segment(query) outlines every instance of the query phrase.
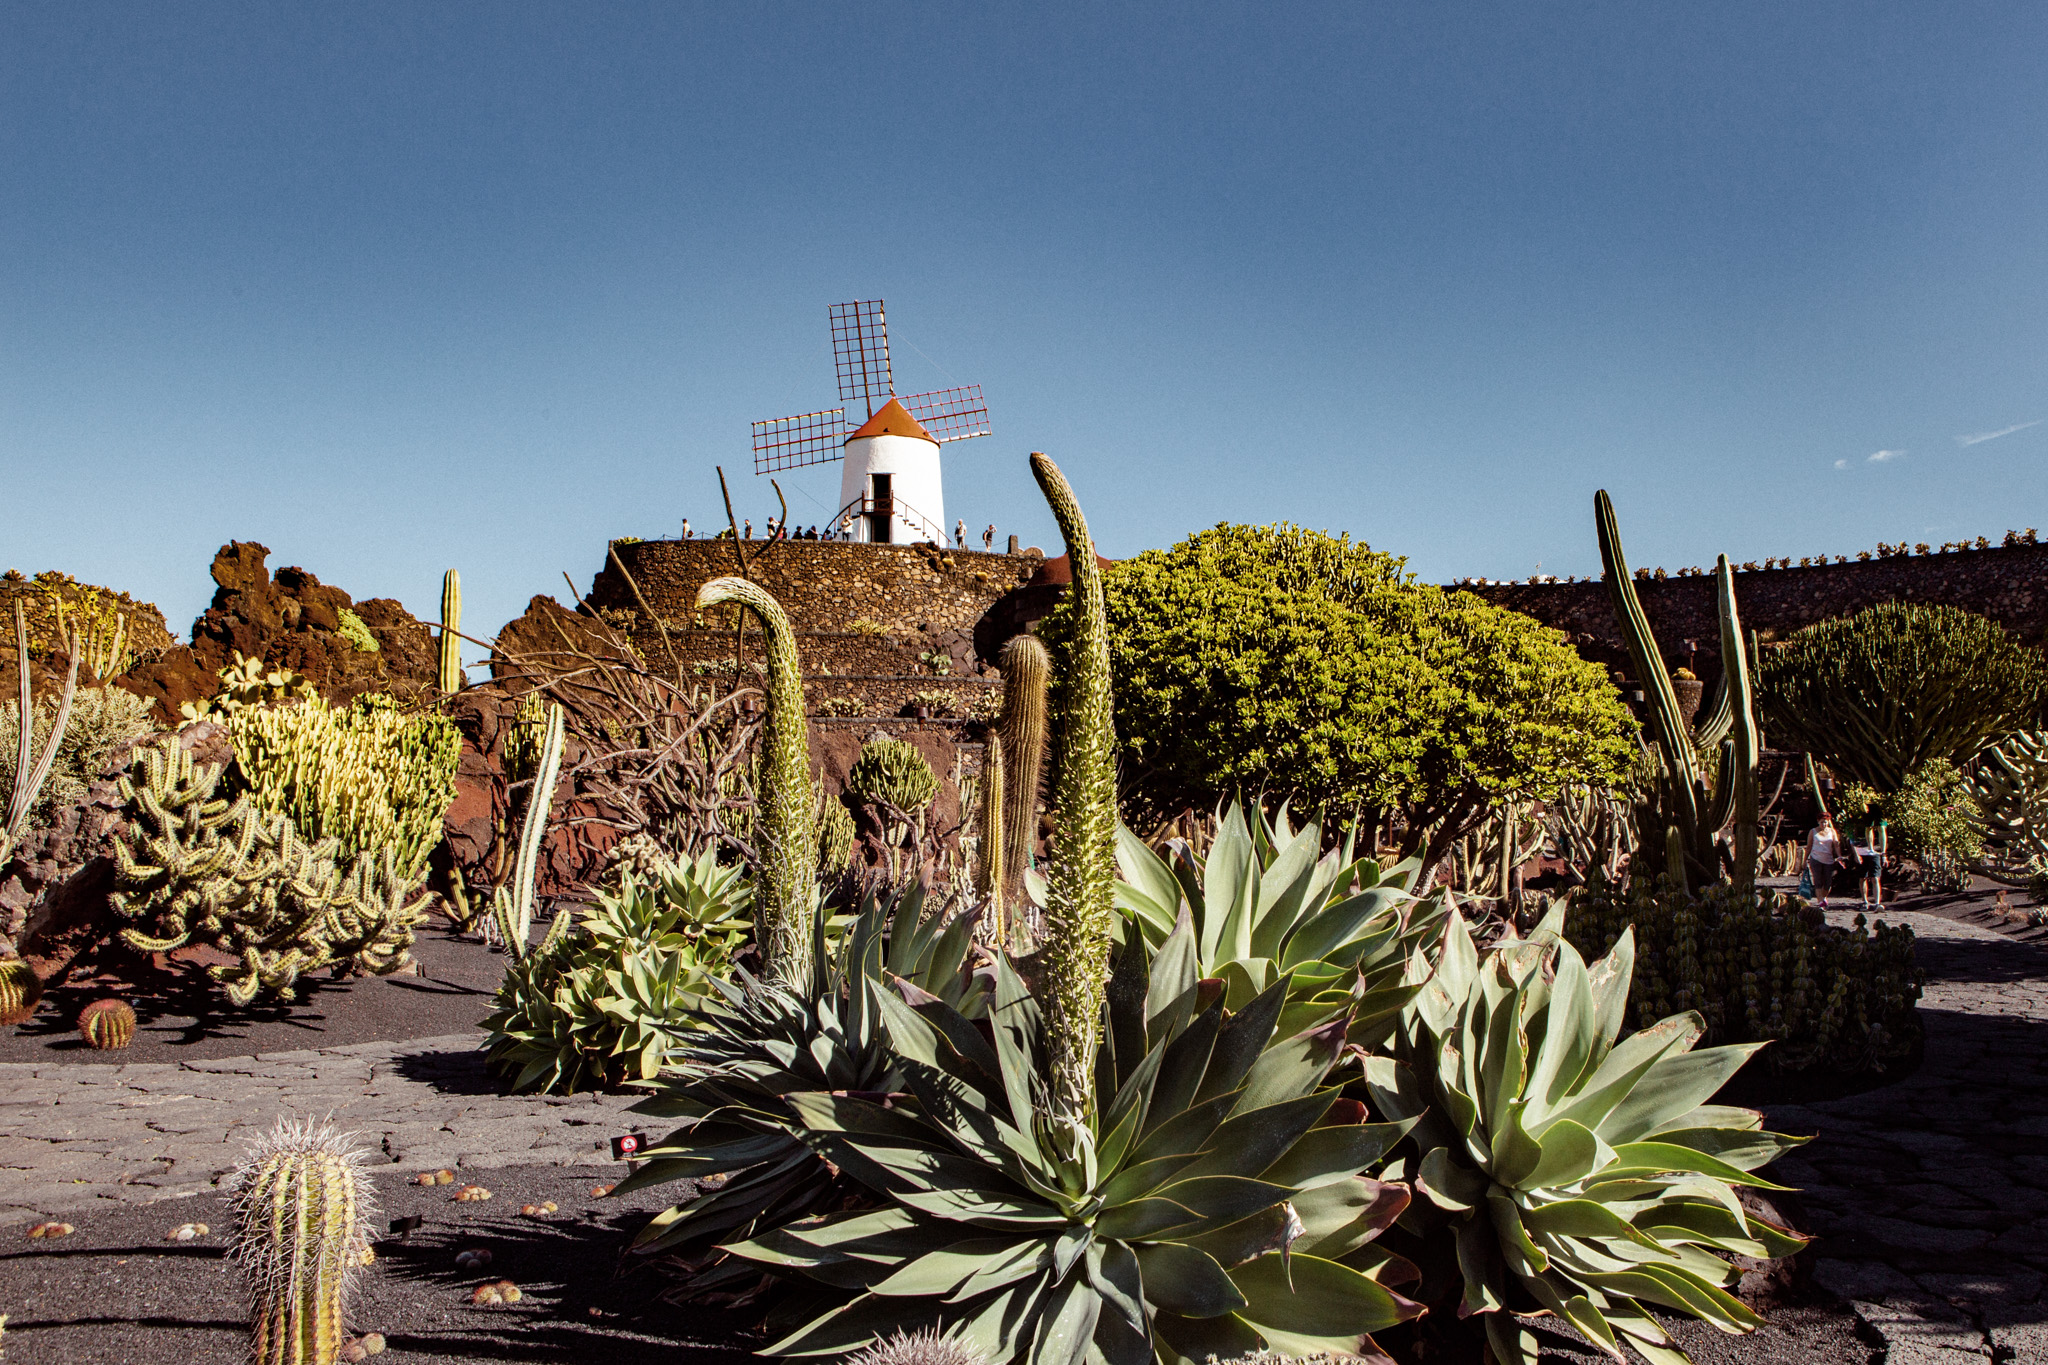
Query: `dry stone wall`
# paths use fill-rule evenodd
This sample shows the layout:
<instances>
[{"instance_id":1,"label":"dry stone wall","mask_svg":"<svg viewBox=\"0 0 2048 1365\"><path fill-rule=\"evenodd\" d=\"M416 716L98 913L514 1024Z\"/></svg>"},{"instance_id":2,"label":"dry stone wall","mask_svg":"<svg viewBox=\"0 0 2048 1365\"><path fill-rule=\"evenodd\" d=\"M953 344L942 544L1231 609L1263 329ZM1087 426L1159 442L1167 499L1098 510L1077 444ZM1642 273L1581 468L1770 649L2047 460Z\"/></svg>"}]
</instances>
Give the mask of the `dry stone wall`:
<instances>
[{"instance_id":1,"label":"dry stone wall","mask_svg":"<svg viewBox=\"0 0 2048 1365\"><path fill-rule=\"evenodd\" d=\"M1734 580L1743 622L1767 643L1784 639L1805 627L1889 601L1950 605L1973 611L2000 622L2026 643L2041 644L2048 635L2048 545L2019 545L1924 555L1902 555L1840 564L1738 571ZM1573 583L1464 584L1458 586L1565 632L1583 655L1612 667L1627 667L1626 649L1604 581ZM1669 660L1683 663L1687 639L1697 643L1699 660L1717 674L1719 650L1715 580L1710 575L1636 579L1638 597Z\"/></svg>"}]
</instances>

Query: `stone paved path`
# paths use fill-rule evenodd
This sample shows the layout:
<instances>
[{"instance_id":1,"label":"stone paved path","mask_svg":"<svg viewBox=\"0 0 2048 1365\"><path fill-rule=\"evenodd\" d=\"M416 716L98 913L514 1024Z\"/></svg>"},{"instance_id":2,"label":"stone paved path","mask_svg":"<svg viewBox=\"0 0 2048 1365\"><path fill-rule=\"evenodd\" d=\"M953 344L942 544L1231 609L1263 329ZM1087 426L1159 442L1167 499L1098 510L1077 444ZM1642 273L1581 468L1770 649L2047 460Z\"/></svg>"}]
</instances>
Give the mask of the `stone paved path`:
<instances>
[{"instance_id":1,"label":"stone paved path","mask_svg":"<svg viewBox=\"0 0 2048 1365\"><path fill-rule=\"evenodd\" d=\"M1818 1280L1848 1301L1888 1342L1886 1365L1966 1365L1987 1360L2028 1365L2048 1364L2048 1127L2048 949L1937 916L1887 913L1884 918L1913 928L1928 981L1921 1007L1928 1039L1924 1066L1904 1082L1832 1102L1767 1107L1772 1129L1820 1136L1773 1169L1779 1181L1800 1187L1819 1241Z\"/></svg>"},{"instance_id":2,"label":"stone paved path","mask_svg":"<svg viewBox=\"0 0 2048 1365\"><path fill-rule=\"evenodd\" d=\"M629 1096L503 1096L483 1072L480 1033L231 1059L117 1066L0 1064L0 1226L54 1216L90 1215L93 1207L174 1198L208 1189L240 1160L246 1142L284 1115L330 1116L405 1171L533 1165L609 1164L608 1139L627 1128L619 1115L634 1099Z\"/></svg>"}]
</instances>

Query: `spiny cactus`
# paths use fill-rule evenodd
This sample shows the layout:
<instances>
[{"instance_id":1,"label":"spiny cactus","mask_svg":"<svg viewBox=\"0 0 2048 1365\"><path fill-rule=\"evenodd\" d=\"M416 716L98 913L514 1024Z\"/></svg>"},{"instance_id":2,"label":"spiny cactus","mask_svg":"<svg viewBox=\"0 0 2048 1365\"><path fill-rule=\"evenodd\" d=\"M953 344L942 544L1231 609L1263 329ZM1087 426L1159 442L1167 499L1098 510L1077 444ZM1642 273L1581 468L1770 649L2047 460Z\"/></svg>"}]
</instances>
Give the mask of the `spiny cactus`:
<instances>
[{"instance_id":1,"label":"spiny cactus","mask_svg":"<svg viewBox=\"0 0 2048 1365\"><path fill-rule=\"evenodd\" d=\"M1064 690L1062 751L1054 789L1054 832L1049 857L1045 1012L1051 1088L1051 1120L1056 1124L1083 1130L1093 1120L1095 1061L1107 979L1114 914L1116 811L1113 705L1104 586L1082 509L1055 463L1041 453L1031 454L1032 469L1060 527L1071 567L1075 617Z\"/></svg>"},{"instance_id":2,"label":"spiny cactus","mask_svg":"<svg viewBox=\"0 0 2048 1365\"><path fill-rule=\"evenodd\" d=\"M930 1328L907 1334L899 1330L893 1337L882 1340L847 1358L846 1365L988 1365L988 1357L970 1344Z\"/></svg>"},{"instance_id":3,"label":"spiny cactus","mask_svg":"<svg viewBox=\"0 0 2048 1365\"><path fill-rule=\"evenodd\" d=\"M1733 570L1725 554L1717 558L1719 623L1724 674L1713 708L1695 727L1689 728L1623 553L1611 500L1602 489L1595 496L1597 536L1613 607L1649 706L1651 728L1663 767L1653 807L1643 812L1644 842L1655 844L1654 826L1664 828L1670 876L1682 880L1718 881L1720 865L1716 836L1734 818L1735 881L1746 885L1754 881L1757 834L1756 767L1761 752L1761 731L1750 683L1750 643L1742 630L1733 585ZM1711 789L1701 771L1700 753L1719 745L1722 753Z\"/></svg>"},{"instance_id":4,"label":"spiny cactus","mask_svg":"<svg viewBox=\"0 0 2048 1365\"><path fill-rule=\"evenodd\" d=\"M17 958L0 959L0 1027L20 1024L32 1016L43 994L42 982L27 963Z\"/></svg>"},{"instance_id":5,"label":"spiny cactus","mask_svg":"<svg viewBox=\"0 0 2048 1365\"><path fill-rule=\"evenodd\" d=\"M166 952L197 940L232 954L238 962L208 969L236 1005L248 1004L258 992L288 992L300 973L325 966L384 975L405 965L420 910L411 900L419 884L397 874L394 854L359 859L345 872L336 864L336 841L304 842L289 817L261 808L245 793L232 800L215 796L222 770L198 763L175 742L167 749L143 748L119 784L129 820L115 844L113 910L138 924L119 931L123 942L139 952Z\"/></svg>"},{"instance_id":6,"label":"spiny cactus","mask_svg":"<svg viewBox=\"0 0 2048 1365\"><path fill-rule=\"evenodd\" d=\"M818 833L799 660L789 619L771 594L745 579L728 577L710 581L698 591L698 610L729 602L751 611L762 625L768 661L765 685L767 708L758 786L757 850L764 892L758 899L758 934L770 977L796 990L808 992L815 969L812 924L817 908Z\"/></svg>"},{"instance_id":7,"label":"spiny cactus","mask_svg":"<svg viewBox=\"0 0 2048 1365\"><path fill-rule=\"evenodd\" d=\"M1008 939L1005 908L1006 876L1004 862L1004 814L1006 778L1002 746L999 741L987 745L978 818L979 866L978 889L988 906L980 931L987 942L999 946L1007 945Z\"/></svg>"},{"instance_id":8,"label":"spiny cactus","mask_svg":"<svg viewBox=\"0 0 2048 1365\"><path fill-rule=\"evenodd\" d=\"M261 658L250 658L235 650L232 662L216 672L222 686L213 697L183 704L180 709L186 723L202 720L224 721L244 707L316 699L319 695L310 680L287 669L267 670Z\"/></svg>"},{"instance_id":9,"label":"spiny cactus","mask_svg":"<svg viewBox=\"0 0 2048 1365\"><path fill-rule=\"evenodd\" d=\"M459 631L461 606L459 571L451 568L445 572L442 589L441 608L442 626L439 637L439 688L444 695L452 695L460 690L462 681Z\"/></svg>"},{"instance_id":10,"label":"spiny cactus","mask_svg":"<svg viewBox=\"0 0 2048 1365\"><path fill-rule=\"evenodd\" d=\"M914 744L890 738L874 738L865 743L850 771L847 783L848 791L864 802L889 807L912 819L929 806L938 794L939 782L934 770Z\"/></svg>"},{"instance_id":11,"label":"spiny cactus","mask_svg":"<svg viewBox=\"0 0 2048 1365\"><path fill-rule=\"evenodd\" d=\"M1050 652L1036 635L1022 634L1005 643L998 660L1004 682L1003 709L996 729L1005 764L1004 867L1009 882L1005 893L1013 899L1020 888L1024 872L1031 865L1038 827L1038 808L1047 735L1047 703L1051 671Z\"/></svg>"},{"instance_id":12,"label":"spiny cactus","mask_svg":"<svg viewBox=\"0 0 2048 1365\"><path fill-rule=\"evenodd\" d=\"M829 881L839 878L850 866L856 834L855 822L852 815L843 802L833 798L825 798L821 801L819 820L819 870L821 878Z\"/></svg>"},{"instance_id":13,"label":"spiny cactus","mask_svg":"<svg viewBox=\"0 0 2048 1365\"><path fill-rule=\"evenodd\" d=\"M369 1236L375 1198L362 1173L364 1154L351 1135L308 1120L281 1120L273 1131L253 1145L249 1157L228 1179L237 1225L231 1253L247 1279L251 1298L250 1365L333 1365L347 1337L344 1320L359 1269L370 1259Z\"/></svg>"},{"instance_id":14,"label":"spiny cactus","mask_svg":"<svg viewBox=\"0 0 2048 1365\"><path fill-rule=\"evenodd\" d=\"M545 725L539 745L532 785L514 866L511 887L499 886L493 896L493 919L507 952L516 960L526 956L535 898L539 850L552 802L565 742L565 716L559 703L548 703ZM566 908L548 937L551 941L566 924Z\"/></svg>"},{"instance_id":15,"label":"spiny cactus","mask_svg":"<svg viewBox=\"0 0 2048 1365\"><path fill-rule=\"evenodd\" d=\"M385 699L366 696L347 708L331 708L317 699L296 705L240 708L226 723L236 753L235 770L259 806L290 817L301 836L312 841L333 837L345 863L394 851L397 871L408 882L420 878L442 833L442 819L455 794L454 774L460 751L460 735L450 720L435 714L406 715Z\"/></svg>"},{"instance_id":16,"label":"spiny cactus","mask_svg":"<svg viewBox=\"0 0 2048 1365\"><path fill-rule=\"evenodd\" d=\"M31 763L34 715L29 654L22 602L17 598L14 605L18 682L18 746L10 791L4 810L0 810L0 864L4 864L24 830L38 794L52 767L67 728L76 688L80 652L75 635L67 635L71 659L65 685L42 753Z\"/></svg>"},{"instance_id":17,"label":"spiny cactus","mask_svg":"<svg viewBox=\"0 0 2048 1365\"><path fill-rule=\"evenodd\" d=\"M116 1050L124 1048L132 1041L136 1026L136 1017L133 1008L119 999L102 999L87 1005L77 1019L78 1030L88 1045L96 1050Z\"/></svg>"}]
</instances>

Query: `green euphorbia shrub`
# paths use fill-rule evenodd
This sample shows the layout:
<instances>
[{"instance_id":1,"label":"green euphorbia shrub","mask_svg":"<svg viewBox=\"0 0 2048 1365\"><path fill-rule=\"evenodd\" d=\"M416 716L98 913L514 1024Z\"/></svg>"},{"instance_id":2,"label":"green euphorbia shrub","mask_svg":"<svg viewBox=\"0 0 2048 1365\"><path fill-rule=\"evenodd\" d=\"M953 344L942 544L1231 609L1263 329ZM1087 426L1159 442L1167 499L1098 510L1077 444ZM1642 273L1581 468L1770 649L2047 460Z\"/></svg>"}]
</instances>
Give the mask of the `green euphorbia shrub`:
<instances>
[{"instance_id":1,"label":"green euphorbia shrub","mask_svg":"<svg viewBox=\"0 0 2048 1365\"><path fill-rule=\"evenodd\" d=\"M1128 794L1161 807L1210 806L1232 791L1260 789L1304 807L1398 809L1415 841L1431 825L1443 847L1503 798L1549 795L1566 783L1612 784L1633 757L1635 724L1599 667L1580 659L1561 633L1469 594L1416 583L1401 559L1339 537L1288 525L1266 527L1225 524L1105 569L1119 740ZM1070 631L1065 604L1046 621L1043 634L1058 648Z\"/></svg>"}]
</instances>

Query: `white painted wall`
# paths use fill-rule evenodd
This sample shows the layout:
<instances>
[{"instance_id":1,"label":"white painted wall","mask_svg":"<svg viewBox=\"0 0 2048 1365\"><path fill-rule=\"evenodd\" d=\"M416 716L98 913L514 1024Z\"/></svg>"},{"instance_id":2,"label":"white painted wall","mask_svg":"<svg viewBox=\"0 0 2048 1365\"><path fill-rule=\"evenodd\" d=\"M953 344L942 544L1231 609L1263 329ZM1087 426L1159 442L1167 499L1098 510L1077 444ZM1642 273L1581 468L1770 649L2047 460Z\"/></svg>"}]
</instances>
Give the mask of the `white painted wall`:
<instances>
[{"instance_id":1,"label":"white painted wall","mask_svg":"<svg viewBox=\"0 0 2048 1365\"><path fill-rule=\"evenodd\" d=\"M949 545L951 534L946 521L941 479L940 446L932 440L888 434L853 438L845 441L840 502L843 509L864 496L872 496L872 475L879 473L891 475L895 512L889 527L889 543L907 544L930 540ZM871 539L869 521L855 514L852 530L854 540L865 542Z\"/></svg>"}]
</instances>

